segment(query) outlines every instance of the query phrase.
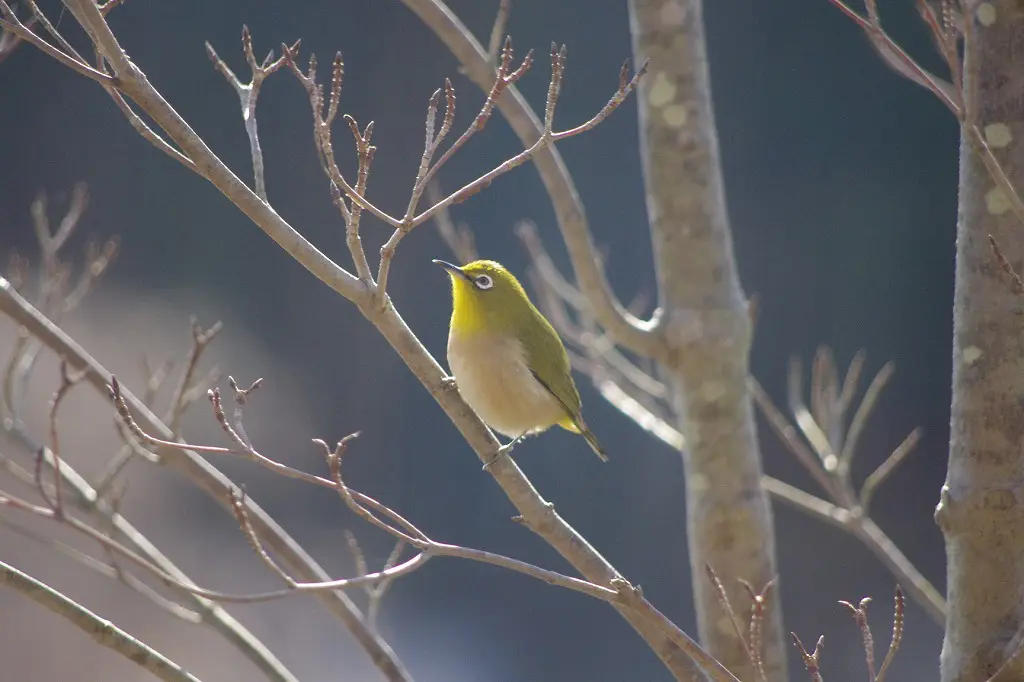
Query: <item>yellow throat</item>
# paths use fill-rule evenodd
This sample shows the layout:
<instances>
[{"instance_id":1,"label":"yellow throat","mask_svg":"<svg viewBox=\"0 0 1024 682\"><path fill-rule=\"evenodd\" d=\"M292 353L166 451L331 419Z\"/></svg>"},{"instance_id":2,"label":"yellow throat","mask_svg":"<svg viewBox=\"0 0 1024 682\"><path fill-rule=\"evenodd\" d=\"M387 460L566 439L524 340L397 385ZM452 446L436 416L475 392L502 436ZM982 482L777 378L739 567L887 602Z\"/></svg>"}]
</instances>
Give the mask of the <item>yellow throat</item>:
<instances>
[{"instance_id":1,"label":"yellow throat","mask_svg":"<svg viewBox=\"0 0 1024 682\"><path fill-rule=\"evenodd\" d=\"M607 458L582 418L580 398L572 378L568 356L556 331L530 301L523 287L509 271L495 261L475 261L462 267L434 260L448 271L451 280L453 301L448 344L449 365L462 396L484 422L497 432L515 438L545 430L555 424L582 435L602 459Z\"/></svg>"}]
</instances>

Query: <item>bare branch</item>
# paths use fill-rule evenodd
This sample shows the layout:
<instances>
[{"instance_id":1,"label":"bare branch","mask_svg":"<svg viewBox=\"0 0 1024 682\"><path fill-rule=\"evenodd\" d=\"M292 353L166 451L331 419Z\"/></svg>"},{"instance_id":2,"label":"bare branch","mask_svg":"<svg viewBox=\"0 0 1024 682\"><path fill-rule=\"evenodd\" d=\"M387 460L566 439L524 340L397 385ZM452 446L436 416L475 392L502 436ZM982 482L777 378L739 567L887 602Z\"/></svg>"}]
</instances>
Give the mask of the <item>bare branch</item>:
<instances>
[{"instance_id":1,"label":"bare branch","mask_svg":"<svg viewBox=\"0 0 1024 682\"><path fill-rule=\"evenodd\" d=\"M464 224L456 225L452 219L449 208L445 207L434 215L434 220L438 228L440 235L459 263L466 264L479 258L475 245L474 233ZM426 191L427 199L431 204L439 203L444 196L436 179L428 184Z\"/></svg>"},{"instance_id":2,"label":"bare branch","mask_svg":"<svg viewBox=\"0 0 1024 682\"><path fill-rule=\"evenodd\" d=\"M168 413L164 420L169 426L173 433L180 434L181 430L181 421L185 411L189 404L193 388L204 390L205 379L194 383L194 376L201 357L205 350L223 328L222 321L218 321L205 331L194 317L190 321L190 326L192 341L187 357L184 370L173 392Z\"/></svg>"},{"instance_id":3,"label":"bare branch","mask_svg":"<svg viewBox=\"0 0 1024 682\"><path fill-rule=\"evenodd\" d=\"M22 39L15 33L4 28L0 28L0 65L23 43ZM27 30L31 30L37 20L33 17L23 24ZM1 21L0 26L4 26Z\"/></svg>"},{"instance_id":4,"label":"bare branch","mask_svg":"<svg viewBox=\"0 0 1024 682\"><path fill-rule=\"evenodd\" d=\"M499 7L493 24L488 43L487 52L491 63L495 64L499 56L499 52L502 44L502 36L505 35L505 30L509 17L511 9L511 0L499 0Z\"/></svg>"},{"instance_id":5,"label":"bare branch","mask_svg":"<svg viewBox=\"0 0 1024 682\"><path fill-rule=\"evenodd\" d=\"M951 16L956 10L951 3L943 3L943 16L939 18L926 0L917 0L917 8L952 76L952 85L924 69L899 46L882 28L877 8L877 0L864 0L869 17L863 18L841 0L829 0L864 31L887 64L899 74L932 92L954 115L962 124L964 136L979 155L987 171L1000 189L1018 219L1024 222L1024 202L989 145L984 134L977 124L976 113L967 106L963 83L963 66L960 54L959 41L961 35L969 37L973 30L973 23Z\"/></svg>"},{"instance_id":6,"label":"bare branch","mask_svg":"<svg viewBox=\"0 0 1024 682\"><path fill-rule=\"evenodd\" d=\"M824 636L823 635L818 638L813 653L808 653L803 643L795 633L791 633L792 640L800 653L804 664L810 678L811 682L824 682L820 670L820 656L823 645Z\"/></svg>"},{"instance_id":7,"label":"bare branch","mask_svg":"<svg viewBox=\"0 0 1024 682\"><path fill-rule=\"evenodd\" d=\"M892 362L887 362L879 371L868 387L853 417L846 434L840 458L840 465L848 468L853 460L860 435L883 388L894 373L895 367Z\"/></svg>"},{"instance_id":8,"label":"bare branch","mask_svg":"<svg viewBox=\"0 0 1024 682\"><path fill-rule=\"evenodd\" d=\"M897 44L882 28L878 16L875 0L866 0L865 4L868 10L868 18L862 17L841 0L828 0L857 24L866 34L887 64L899 74L930 91L959 118L962 110L962 100L957 92L948 84L924 69Z\"/></svg>"},{"instance_id":9,"label":"bare branch","mask_svg":"<svg viewBox=\"0 0 1024 682\"><path fill-rule=\"evenodd\" d=\"M944 621L945 601L941 595L868 515L868 506L877 488L908 455L920 439L921 429L915 429L904 440L866 480L859 494L854 490L850 477L850 465L855 455L859 432L863 429L880 392L892 373L891 363L884 366L869 386L848 427L843 423L846 410L852 402L863 363L863 353L857 353L840 387L837 373L827 367L827 363L816 363L812 386L817 386L818 401L829 401L829 405L819 405L814 411L832 418L832 424L819 425L804 404L800 394L799 364L794 360L791 364L789 397L794 416L808 440L818 452L816 457L752 376L749 380L753 398L774 431L822 486L830 501L818 499L779 481L763 478L765 487L779 499L849 532L860 539L908 588L912 597L922 605L933 619L940 623ZM840 444L845 454L828 469L834 447Z\"/></svg>"},{"instance_id":10,"label":"bare branch","mask_svg":"<svg viewBox=\"0 0 1024 682\"><path fill-rule=\"evenodd\" d=\"M865 480L861 488L859 499L860 505L866 514L874 493L877 488L903 461L909 455L919 442L922 435L922 429L916 427Z\"/></svg>"},{"instance_id":11,"label":"bare branch","mask_svg":"<svg viewBox=\"0 0 1024 682\"><path fill-rule=\"evenodd\" d=\"M758 682L763 682L764 678L763 666L759 667L757 663L758 657L752 650L750 644L744 636L744 630L733 607L730 602L725 588L714 569L709 565L705 565L706 572L715 590L723 610L729 618L735 634L745 651L758 676Z\"/></svg>"},{"instance_id":12,"label":"bare branch","mask_svg":"<svg viewBox=\"0 0 1024 682\"><path fill-rule=\"evenodd\" d=\"M65 357L71 366L85 371L85 379L94 389L106 392L112 376L66 334L43 316L14 291L6 280L0 278L0 312L10 317L18 324L28 327L36 337L60 356ZM347 596L340 592L318 592L317 596L333 615L339 618L367 651L386 677L393 682L408 681L410 677L385 641L367 629L356 607ZM330 578L318 564L251 500L247 500L250 517L262 540L288 563L289 567L307 579L323 581ZM176 443L173 448L160 448L161 463L182 473L214 499L226 504L227 494L234 486L216 469L192 451L182 451ZM276 670L275 679L285 681L294 679L280 663L232 619L234 626L231 637L263 670ZM146 428L166 438L173 438L174 434L140 401L127 391L122 389L122 397ZM144 544L148 552L166 561L150 543L137 534L136 542ZM81 488L94 500L94 491L80 478ZM231 619L226 613L218 610L218 618Z\"/></svg>"},{"instance_id":13,"label":"bare branch","mask_svg":"<svg viewBox=\"0 0 1024 682\"><path fill-rule=\"evenodd\" d=\"M764 619L769 597L777 582L777 575L762 587L759 591L754 589L747 581L740 579L740 582L746 590L751 600L749 624L749 633L748 646L753 656L753 661L756 673L762 682L766 682L767 676L764 668L763 651L763 639L762 635Z\"/></svg>"},{"instance_id":14,"label":"bare branch","mask_svg":"<svg viewBox=\"0 0 1024 682\"><path fill-rule=\"evenodd\" d=\"M895 601L893 621L893 630L890 645L882 664L877 674L874 678L874 682L884 682L885 676L892 661L902 642L904 623L905 602L902 590L897 584L895 595Z\"/></svg>"},{"instance_id":15,"label":"bare branch","mask_svg":"<svg viewBox=\"0 0 1024 682\"><path fill-rule=\"evenodd\" d=\"M874 659L874 645L873 638L867 616L867 608L871 601L871 597L864 597L856 607L852 603L845 601L838 602L850 610L861 633L866 663L868 670L868 676L869 682L875 680L876 675Z\"/></svg>"},{"instance_id":16,"label":"bare branch","mask_svg":"<svg viewBox=\"0 0 1024 682\"><path fill-rule=\"evenodd\" d=\"M0 584L13 588L49 610L67 620L89 635L99 644L113 650L166 682L199 682L199 680L176 663L109 621L104 619L42 582L0 560Z\"/></svg>"},{"instance_id":17,"label":"bare branch","mask_svg":"<svg viewBox=\"0 0 1024 682\"><path fill-rule=\"evenodd\" d=\"M100 11L104 17L111 11L124 4L128 1L126 0L108 0L102 3L98 3Z\"/></svg>"},{"instance_id":18,"label":"bare branch","mask_svg":"<svg viewBox=\"0 0 1024 682\"><path fill-rule=\"evenodd\" d=\"M832 497L834 484L815 455L799 437L796 431L754 377L748 377L748 383L752 397L771 427L828 495Z\"/></svg>"},{"instance_id":19,"label":"bare branch","mask_svg":"<svg viewBox=\"0 0 1024 682\"><path fill-rule=\"evenodd\" d=\"M370 523L418 549L426 555L455 556L493 564L530 575L550 584L566 587L608 601L614 601L618 593L575 578L571 578L512 559L490 553L434 542L399 514L366 495L348 489L341 480L339 466L342 453L355 434L345 438L332 450L322 441L315 441L325 448L335 481L330 480L300 471L266 457L250 447L244 450L195 445L165 441L148 434L139 427L128 410L123 391L116 379L112 378L110 389L115 405L129 429L141 440L156 445L210 453L243 456L279 474L338 491L349 506ZM375 575L375 580L360 580L350 579L309 583L299 583L290 578L289 588L298 591L311 591L341 589L365 586L392 574L386 571ZM220 601L262 601L286 596L287 591L242 596L206 591L191 590L197 594ZM231 507L251 543L254 536L247 510L243 521L239 516L245 500L232 491L230 498ZM214 389L210 393L217 419L225 430L233 430L224 417L218 392ZM382 513L400 525L401 529L380 520L369 508ZM406 562L399 575L411 570L419 565ZM260 545L261 558L268 561Z\"/></svg>"},{"instance_id":20,"label":"bare branch","mask_svg":"<svg viewBox=\"0 0 1024 682\"><path fill-rule=\"evenodd\" d=\"M82 379L82 375L77 373L73 375L69 373L67 362L63 359L60 364L60 370L61 382L51 402L49 419L50 423L50 447L55 475L54 485L55 493L53 511L58 519L62 517L64 513L62 477L61 472L60 448L58 433L58 417L60 405L72 387Z\"/></svg>"},{"instance_id":21,"label":"bare branch","mask_svg":"<svg viewBox=\"0 0 1024 682\"><path fill-rule=\"evenodd\" d=\"M836 470L839 464L839 460L835 454L833 445L824 429L815 419L804 403L802 396L802 378L800 360L794 357L790 362L787 386L787 398L789 407L794 417L794 421L812 448L825 472L830 473ZM812 377L812 386L814 382Z\"/></svg>"},{"instance_id":22,"label":"bare branch","mask_svg":"<svg viewBox=\"0 0 1024 682\"><path fill-rule=\"evenodd\" d=\"M851 523L851 515L849 511L841 507L778 479L768 476L762 476L762 486L776 499L799 511L844 530L848 530Z\"/></svg>"},{"instance_id":23,"label":"bare branch","mask_svg":"<svg viewBox=\"0 0 1024 682\"><path fill-rule=\"evenodd\" d=\"M109 75L96 70L88 64L65 53L44 40L30 29L31 24L24 24L19 20L6 0L0 0L0 28L21 40L32 44L49 56L55 59L79 74L96 81L102 85L116 86L116 81Z\"/></svg>"},{"instance_id":24,"label":"bare branch","mask_svg":"<svg viewBox=\"0 0 1024 682\"><path fill-rule=\"evenodd\" d=\"M247 83L243 83L217 54L209 42L205 43L208 56L218 70L235 90L240 99L243 120L249 141L254 177L255 192L265 202L269 203L266 191L263 155L259 140L256 113L256 106L260 89L264 80L285 64L285 55L275 59L271 50L262 62L258 62L253 51L251 36L247 25L243 25L242 34L243 52L251 72L251 80ZM293 52L298 50L301 41L296 41L290 48Z\"/></svg>"},{"instance_id":25,"label":"bare branch","mask_svg":"<svg viewBox=\"0 0 1024 682\"><path fill-rule=\"evenodd\" d=\"M643 64L631 79L620 83L619 89L602 110L586 122L574 128L558 132L544 131L540 138L525 150L505 161L483 175L450 194L443 200L413 218L413 224L419 224L429 219L439 210L452 204L460 203L490 184L494 179L532 159L542 149L557 141L589 131L609 116L636 88L640 79L646 72L647 65ZM559 59L557 68L553 70L551 84L560 83L561 73L559 69L564 68L564 59ZM559 90L555 87L552 99L550 89L548 107L553 112ZM435 165L435 169L440 166L444 157ZM518 70L509 75L510 80Z\"/></svg>"}]
</instances>

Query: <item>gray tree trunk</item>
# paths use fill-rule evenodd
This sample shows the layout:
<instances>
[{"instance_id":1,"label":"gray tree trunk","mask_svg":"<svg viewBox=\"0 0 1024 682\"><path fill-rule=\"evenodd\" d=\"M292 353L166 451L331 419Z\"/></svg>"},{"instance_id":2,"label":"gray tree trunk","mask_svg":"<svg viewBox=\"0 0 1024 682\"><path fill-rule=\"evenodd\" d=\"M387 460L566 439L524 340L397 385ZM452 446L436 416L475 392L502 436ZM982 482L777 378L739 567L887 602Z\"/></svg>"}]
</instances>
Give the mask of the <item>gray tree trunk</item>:
<instances>
[{"instance_id":1,"label":"gray tree trunk","mask_svg":"<svg viewBox=\"0 0 1024 682\"><path fill-rule=\"evenodd\" d=\"M1021 298L1012 291L991 252L987 236L994 236L1009 261L1019 270L1024 262L1024 229L973 148L969 128L962 133L954 308L953 368L950 449L947 477L935 516L945 536L948 567L948 608L946 633L941 656L942 682L978 682L988 679L1012 652L1006 647L1024 622L1024 429L1024 321ZM973 22L965 47L964 85L968 111L989 135L990 145L1016 188L1024 187L1024 34L1024 7L1016 0L983 1L967 20ZM1024 664L1019 660L1000 679L1024 680Z\"/></svg>"},{"instance_id":2,"label":"gray tree trunk","mask_svg":"<svg viewBox=\"0 0 1024 682\"><path fill-rule=\"evenodd\" d=\"M709 564L718 572L741 619L745 621L750 599L736 581L743 578L759 589L776 575L773 521L767 496L760 484L762 471L755 423L747 387L748 359L752 330L734 259L723 188L706 55L700 0L630 0L631 29L636 60L650 59L650 69L639 91L641 150L661 307L665 316L664 341L671 348L666 365L673 378L680 428L686 439L685 463L688 541L700 641L741 680L755 680L753 668L704 570ZM779 601L774 600L763 625L764 666L769 681L787 680Z\"/></svg>"}]
</instances>

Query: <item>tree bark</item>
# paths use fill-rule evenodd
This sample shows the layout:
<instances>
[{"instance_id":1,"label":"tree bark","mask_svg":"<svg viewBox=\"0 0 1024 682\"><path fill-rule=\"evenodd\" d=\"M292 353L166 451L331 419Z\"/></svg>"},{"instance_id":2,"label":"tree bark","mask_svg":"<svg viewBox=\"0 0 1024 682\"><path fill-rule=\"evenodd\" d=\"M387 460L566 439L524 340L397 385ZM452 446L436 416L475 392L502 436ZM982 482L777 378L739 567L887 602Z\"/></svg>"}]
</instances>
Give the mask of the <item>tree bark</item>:
<instances>
[{"instance_id":1,"label":"tree bark","mask_svg":"<svg viewBox=\"0 0 1024 682\"><path fill-rule=\"evenodd\" d=\"M641 151L666 344L671 348L665 363L674 379L677 412L688 450L684 455L687 502L687 530L699 635L708 650L742 680L755 680L753 667L706 574L706 564L718 571L740 618L745 620L749 599L737 581L743 578L759 589L776 575L773 519L766 492L761 488L761 462L747 382L752 327L733 255L714 121L700 0L630 0L634 56L638 63L649 57L651 67L639 90ZM774 599L763 625L764 668L770 681L787 680L779 601Z\"/></svg>"},{"instance_id":2,"label":"tree bark","mask_svg":"<svg viewBox=\"0 0 1024 682\"><path fill-rule=\"evenodd\" d=\"M992 254L987 236L993 235L1010 263L1019 270L1024 259L1024 230L974 149L970 121L962 130L954 308L951 426L948 471L935 516L946 538L948 609L941 663L943 682L974 682L988 679L1013 652L1009 644L1024 622L1024 460L1020 454L1024 436L1024 321L1021 298L1015 294ZM983 1L966 20L972 22L965 39L964 82L966 109L984 132L992 149L1015 187L1024 188L1024 111L1024 74L1020 57L1024 46L1024 8L1015 0ZM1024 663L1015 661L1000 679L1024 679Z\"/></svg>"}]
</instances>

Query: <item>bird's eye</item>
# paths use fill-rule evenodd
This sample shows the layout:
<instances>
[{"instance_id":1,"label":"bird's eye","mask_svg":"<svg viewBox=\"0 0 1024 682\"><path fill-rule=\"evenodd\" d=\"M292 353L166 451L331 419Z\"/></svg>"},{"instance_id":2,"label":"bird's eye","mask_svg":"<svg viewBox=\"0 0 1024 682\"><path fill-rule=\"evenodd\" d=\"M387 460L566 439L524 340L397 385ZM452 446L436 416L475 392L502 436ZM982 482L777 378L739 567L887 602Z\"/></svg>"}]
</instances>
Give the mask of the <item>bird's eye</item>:
<instances>
[{"instance_id":1,"label":"bird's eye","mask_svg":"<svg viewBox=\"0 0 1024 682\"><path fill-rule=\"evenodd\" d=\"M476 277L474 281L477 287L482 290L486 290L492 288L494 284L493 279L488 275L484 274Z\"/></svg>"}]
</instances>

